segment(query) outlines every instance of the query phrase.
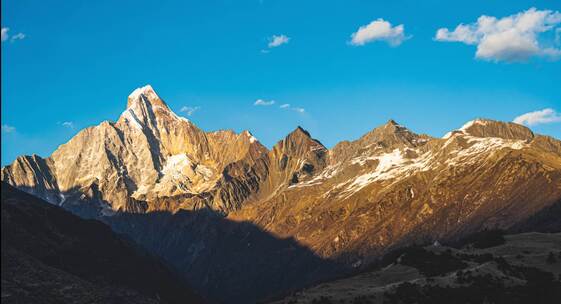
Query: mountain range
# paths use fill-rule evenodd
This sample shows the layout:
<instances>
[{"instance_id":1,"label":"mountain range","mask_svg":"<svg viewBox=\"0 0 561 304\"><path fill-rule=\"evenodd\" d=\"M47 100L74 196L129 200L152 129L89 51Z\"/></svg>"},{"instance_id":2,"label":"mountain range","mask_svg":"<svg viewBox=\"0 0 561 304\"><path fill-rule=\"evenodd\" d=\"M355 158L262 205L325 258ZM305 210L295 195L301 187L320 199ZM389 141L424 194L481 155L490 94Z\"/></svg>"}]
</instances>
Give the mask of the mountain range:
<instances>
[{"instance_id":1,"label":"mountain range","mask_svg":"<svg viewBox=\"0 0 561 304\"><path fill-rule=\"evenodd\" d=\"M561 141L534 133L523 125L486 119L475 119L439 138L416 133L392 120L353 141L342 141L329 150L300 126L268 150L248 131L237 133L227 130L205 132L183 117L176 115L149 85L133 91L129 96L126 108L116 122L107 121L81 131L47 158L23 155L1 170L2 181L83 217L102 221L162 259L182 275L194 289L210 300L222 303L244 303L264 300L317 282L364 269L390 250L411 244L453 241L485 229L513 229L561 202Z\"/></svg>"}]
</instances>

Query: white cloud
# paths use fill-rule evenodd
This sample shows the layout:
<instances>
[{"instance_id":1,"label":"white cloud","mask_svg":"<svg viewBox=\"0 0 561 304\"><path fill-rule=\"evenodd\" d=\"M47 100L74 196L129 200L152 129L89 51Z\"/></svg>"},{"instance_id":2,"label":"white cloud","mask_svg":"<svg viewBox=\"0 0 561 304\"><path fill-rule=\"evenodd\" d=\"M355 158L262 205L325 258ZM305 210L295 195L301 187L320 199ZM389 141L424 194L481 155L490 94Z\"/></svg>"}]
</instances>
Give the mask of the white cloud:
<instances>
[{"instance_id":1,"label":"white cloud","mask_svg":"<svg viewBox=\"0 0 561 304\"><path fill-rule=\"evenodd\" d=\"M11 36L11 38L10 40L9 29L10 28L4 27L2 28L1 29L1 41L3 42L8 40L8 39L12 42L16 41L17 40L21 40L25 38L26 37L25 34L21 33Z\"/></svg>"},{"instance_id":2,"label":"white cloud","mask_svg":"<svg viewBox=\"0 0 561 304\"><path fill-rule=\"evenodd\" d=\"M374 41L383 41L387 42L391 46L397 46L410 37L405 36L404 29L404 25L402 24L392 27L391 23L381 18L373 21L366 25L360 27L356 32L351 35L351 39L350 44L357 46L361 46L367 43Z\"/></svg>"},{"instance_id":3,"label":"white cloud","mask_svg":"<svg viewBox=\"0 0 561 304\"><path fill-rule=\"evenodd\" d=\"M26 37L25 34L21 33L19 33L11 37L10 41L13 42L17 40L21 40L25 38Z\"/></svg>"},{"instance_id":4,"label":"white cloud","mask_svg":"<svg viewBox=\"0 0 561 304\"><path fill-rule=\"evenodd\" d=\"M300 107L294 107L289 104L283 104L279 106L279 108L287 110L291 110L302 114L305 113L305 109Z\"/></svg>"},{"instance_id":5,"label":"white cloud","mask_svg":"<svg viewBox=\"0 0 561 304\"><path fill-rule=\"evenodd\" d=\"M561 58L561 49L541 44L540 34L555 29L556 35L560 28L554 29L561 23L561 13L549 10L538 10L534 7L525 11L499 19L495 17L483 15L478 18L477 22L469 24L459 24L452 32L447 28L438 29L434 39L438 41L461 42L470 45L477 45L476 58L495 61L525 61L534 56L540 56L555 59Z\"/></svg>"},{"instance_id":6,"label":"white cloud","mask_svg":"<svg viewBox=\"0 0 561 304\"><path fill-rule=\"evenodd\" d=\"M270 106L274 104L275 104L275 102L274 100L266 101L268 100L258 99L254 102L255 107L256 106Z\"/></svg>"},{"instance_id":7,"label":"white cloud","mask_svg":"<svg viewBox=\"0 0 561 304\"><path fill-rule=\"evenodd\" d=\"M526 113L519 116L512 121L519 124L524 124L530 126L540 124L553 123L557 122L561 122L561 115L551 108L547 108L542 110Z\"/></svg>"},{"instance_id":8,"label":"white cloud","mask_svg":"<svg viewBox=\"0 0 561 304\"><path fill-rule=\"evenodd\" d=\"M442 28L438 29L434 40L440 41L444 41L463 42L467 44L476 44L479 40L477 33L469 25L459 24L453 32L449 32L448 28Z\"/></svg>"},{"instance_id":9,"label":"white cloud","mask_svg":"<svg viewBox=\"0 0 561 304\"><path fill-rule=\"evenodd\" d=\"M10 29L6 27L2 27L1 30L1 40L2 42L8 40L9 36L8 32L9 30Z\"/></svg>"},{"instance_id":10,"label":"white cloud","mask_svg":"<svg viewBox=\"0 0 561 304\"><path fill-rule=\"evenodd\" d=\"M4 123L1 127L2 134L3 133L11 133L15 132L16 128L12 126L5 124Z\"/></svg>"},{"instance_id":11,"label":"white cloud","mask_svg":"<svg viewBox=\"0 0 561 304\"><path fill-rule=\"evenodd\" d=\"M183 106L180 110L180 112L182 112L186 114L188 116L192 116L195 112L199 110L201 108L198 106L191 107L189 106Z\"/></svg>"},{"instance_id":12,"label":"white cloud","mask_svg":"<svg viewBox=\"0 0 561 304\"><path fill-rule=\"evenodd\" d=\"M280 46L289 42L290 38L285 35L281 34L282 35L273 35L273 36L269 38L268 48L274 48Z\"/></svg>"},{"instance_id":13,"label":"white cloud","mask_svg":"<svg viewBox=\"0 0 561 304\"><path fill-rule=\"evenodd\" d=\"M73 122L67 121L65 122L64 122L61 124L62 126L70 129L74 129L74 126Z\"/></svg>"},{"instance_id":14,"label":"white cloud","mask_svg":"<svg viewBox=\"0 0 561 304\"><path fill-rule=\"evenodd\" d=\"M300 107L295 107L287 103L279 104L279 108L284 110L288 110L297 112L301 114L305 113L305 109ZM276 103L273 99L269 101L261 99L259 99L255 101L254 105L257 106L270 106L275 104Z\"/></svg>"}]
</instances>

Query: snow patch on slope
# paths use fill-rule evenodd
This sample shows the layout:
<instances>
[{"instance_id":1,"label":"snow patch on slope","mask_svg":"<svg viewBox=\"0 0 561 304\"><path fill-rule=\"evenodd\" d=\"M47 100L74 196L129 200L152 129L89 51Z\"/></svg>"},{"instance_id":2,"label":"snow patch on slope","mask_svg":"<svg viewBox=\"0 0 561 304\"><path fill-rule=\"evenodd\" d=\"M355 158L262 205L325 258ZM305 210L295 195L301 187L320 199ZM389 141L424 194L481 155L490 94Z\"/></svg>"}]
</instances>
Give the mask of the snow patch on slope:
<instances>
[{"instance_id":1,"label":"snow patch on slope","mask_svg":"<svg viewBox=\"0 0 561 304\"><path fill-rule=\"evenodd\" d=\"M445 163L449 165L468 164L474 163L478 161L477 155L491 155L486 152L497 151L501 149L508 148L515 150L519 150L527 146L527 143L523 140L511 140L493 137L484 138L469 136L465 136L469 145L467 148L466 148L449 152L451 157Z\"/></svg>"},{"instance_id":2,"label":"snow patch on slope","mask_svg":"<svg viewBox=\"0 0 561 304\"><path fill-rule=\"evenodd\" d=\"M356 157L350 160L352 164L357 164L362 166L366 164L367 161L371 160L375 160L378 158L375 156L358 156L360 157Z\"/></svg>"},{"instance_id":3,"label":"snow patch on slope","mask_svg":"<svg viewBox=\"0 0 561 304\"><path fill-rule=\"evenodd\" d=\"M460 129L454 130L447 133L441 138L444 139L448 139L454 135L468 135L467 130L471 127L475 125L480 125L484 126L488 124L488 122L484 120L480 119L474 119L476 120L469 121L463 125Z\"/></svg>"},{"instance_id":4,"label":"snow patch on slope","mask_svg":"<svg viewBox=\"0 0 561 304\"><path fill-rule=\"evenodd\" d=\"M348 186L345 192L356 192L373 182L391 179L408 172L415 171L425 171L430 169L430 162L432 159L432 155L428 152L414 159L405 158L401 150L396 149L389 153L385 153L379 156L371 157L369 159L377 160L378 164L374 171L356 177Z\"/></svg>"},{"instance_id":5,"label":"snow patch on slope","mask_svg":"<svg viewBox=\"0 0 561 304\"><path fill-rule=\"evenodd\" d=\"M135 129L142 130L143 127L142 126L138 118L132 109L128 108L121 114L121 116L124 120L127 125L132 125Z\"/></svg>"},{"instance_id":6,"label":"snow patch on slope","mask_svg":"<svg viewBox=\"0 0 561 304\"><path fill-rule=\"evenodd\" d=\"M442 138L443 139L447 139L451 137L453 135L453 131L449 131L451 132L447 132Z\"/></svg>"},{"instance_id":7,"label":"snow patch on slope","mask_svg":"<svg viewBox=\"0 0 561 304\"><path fill-rule=\"evenodd\" d=\"M356 177L347 187L343 194L350 195L360 190L373 182L393 179L410 175L415 172L420 172L427 171L440 165L453 166L462 166L484 160L481 158L491 156L493 151L497 151L507 148L515 150L521 149L527 146L526 142L522 140L510 140L499 138L482 138L470 136L464 136L468 139L467 143L469 146L463 149L454 150L449 152L447 159L443 164L438 160L437 155L430 152L425 153L416 158L411 159L405 158L402 152L398 148L391 152L380 155L366 158L369 159L378 160L378 164L374 171ZM450 144L448 141L444 147Z\"/></svg>"},{"instance_id":8,"label":"snow patch on slope","mask_svg":"<svg viewBox=\"0 0 561 304\"><path fill-rule=\"evenodd\" d=\"M133 99L134 100L139 98L143 95L147 97L154 97L159 98L158 96L153 89L151 85L150 86L149 84L142 87L135 89L128 97L129 99Z\"/></svg>"},{"instance_id":9,"label":"snow patch on slope","mask_svg":"<svg viewBox=\"0 0 561 304\"><path fill-rule=\"evenodd\" d=\"M465 131L469 128L475 125L483 125L483 126L487 125L487 122L483 120L479 119L474 119L476 120L469 121L462 126L459 130L461 131Z\"/></svg>"},{"instance_id":10,"label":"snow patch on slope","mask_svg":"<svg viewBox=\"0 0 561 304\"><path fill-rule=\"evenodd\" d=\"M336 164L338 165L331 165L325 168L322 172L312 179L307 181L289 186L288 188L292 188L305 187L317 185L321 184L324 180L334 177L340 170L340 164Z\"/></svg>"},{"instance_id":11,"label":"snow patch on slope","mask_svg":"<svg viewBox=\"0 0 561 304\"><path fill-rule=\"evenodd\" d=\"M141 185L134 195L142 195L151 191L156 193L173 191L175 193L200 193L212 188L216 182L216 175L213 169L201 164L196 163L185 153L169 156L166 160L160 172L161 175L159 181L154 185Z\"/></svg>"},{"instance_id":12,"label":"snow patch on slope","mask_svg":"<svg viewBox=\"0 0 561 304\"><path fill-rule=\"evenodd\" d=\"M182 172L185 167L191 166L192 162L186 154L176 154L178 155L173 155L168 158L164 166L160 172L164 175L169 175L177 179L183 176Z\"/></svg>"},{"instance_id":13,"label":"snow patch on slope","mask_svg":"<svg viewBox=\"0 0 561 304\"><path fill-rule=\"evenodd\" d=\"M258 141L257 138L256 138L248 131L246 130L242 133L249 138L250 143L254 143Z\"/></svg>"}]
</instances>

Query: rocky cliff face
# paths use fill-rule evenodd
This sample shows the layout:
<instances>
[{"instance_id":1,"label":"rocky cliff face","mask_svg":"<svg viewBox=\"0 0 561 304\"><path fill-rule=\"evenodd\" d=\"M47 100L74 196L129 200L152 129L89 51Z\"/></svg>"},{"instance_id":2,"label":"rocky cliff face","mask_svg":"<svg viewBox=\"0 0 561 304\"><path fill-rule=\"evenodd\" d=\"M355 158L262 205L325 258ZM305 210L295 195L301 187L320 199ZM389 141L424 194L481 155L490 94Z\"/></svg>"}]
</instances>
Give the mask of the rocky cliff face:
<instances>
[{"instance_id":1,"label":"rocky cliff face","mask_svg":"<svg viewBox=\"0 0 561 304\"><path fill-rule=\"evenodd\" d=\"M152 250L183 271L194 285L213 273L209 267L189 277L189 269L212 255L216 257L214 245L220 237L212 227L207 234L196 218L188 221L206 236L196 240L197 247L172 246L180 239L193 241L193 230L171 218L148 230L144 229L150 216L158 211L172 215L182 210L193 211L208 209L233 222L249 222L259 230L283 239L293 239L319 256L346 265L361 267L390 248L414 242L453 239L484 228L509 228L561 200L561 142L554 138L538 135L521 125L482 119L474 120L440 138L417 134L391 120L354 141L344 141L329 150L299 127L269 150L262 145L247 131L237 134L231 131L205 132L186 119L175 115L149 85L136 90L129 96L127 108L115 123L107 122L84 130L45 159L35 156L23 156L2 170L2 179L10 184L84 216L100 218ZM254 272L239 273L246 288L258 279ZM198 286L208 294L216 294L218 286L202 283ZM227 265L216 263L238 274L236 260ZM131 213L141 215L142 221L120 216ZM281 290L295 285L277 285ZM224 280L234 280L234 276L226 276ZM176 233L168 232L177 225ZM244 229L238 235L244 239Z\"/></svg>"},{"instance_id":2,"label":"rocky cliff face","mask_svg":"<svg viewBox=\"0 0 561 304\"><path fill-rule=\"evenodd\" d=\"M67 143L60 146L47 160L36 156L18 158L13 164L2 169L2 179L15 186L37 195L53 203L71 208L77 204L88 204L89 215L109 215L116 211L146 212L163 208L167 210L210 208L226 212L237 207L257 190L257 183L266 176L263 163L268 151L248 131L238 134L228 131L205 133L188 120L173 113L149 85L135 90L128 98L127 107L116 123L108 122L81 131ZM175 198L171 203L170 196Z\"/></svg>"}]
</instances>

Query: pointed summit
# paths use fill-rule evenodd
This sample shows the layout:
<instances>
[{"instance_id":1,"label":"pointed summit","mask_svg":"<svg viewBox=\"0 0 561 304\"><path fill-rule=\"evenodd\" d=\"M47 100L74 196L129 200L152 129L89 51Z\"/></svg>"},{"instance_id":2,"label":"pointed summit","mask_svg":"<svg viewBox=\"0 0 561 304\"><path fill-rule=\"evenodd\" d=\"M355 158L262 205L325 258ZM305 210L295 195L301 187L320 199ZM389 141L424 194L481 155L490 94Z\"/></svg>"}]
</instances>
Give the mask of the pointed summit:
<instances>
[{"instance_id":1,"label":"pointed summit","mask_svg":"<svg viewBox=\"0 0 561 304\"><path fill-rule=\"evenodd\" d=\"M405 126L401 125L394 120L393 119L389 119L386 123L375 128L365 135L367 135L373 133L374 133L379 136L382 135L393 135L397 133L404 133L410 132Z\"/></svg>"},{"instance_id":2,"label":"pointed summit","mask_svg":"<svg viewBox=\"0 0 561 304\"><path fill-rule=\"evenodd\" d=\"M389 119L385 125L386 126L399 126L399 124L394 120L393 119Z\"/></svg>"},{"instance_id":3,"label":"pointed summit","mask_svg":"<svg viewBox=\"0 0 561 304\"><path fill-rule=\"evenodd\" d=\"M385 133L391 133L404 132L409 131L407 128L401 125L394 120L393 119L389 119L385 124L381 126L374 129L375 130L380 130Z\"/></svg>"},{"instance_id":4,"label":"pointed summit","mask_svg":"<svg viewBox=\"0 0 561 304\"><path fill-rule=\"evenodd\" d=\"M420 137L419 135L412 132L404 126L399 124L395 120L391 119L384 124L372 130L359 139L363 144L368 145L373 143L387 147L393 147L404 144L408 146L413 146L417 145L417 142Z\"/></svg>"},{"instance_id":5,"label":"pointed summit","mask_svg":"<svg viewBox=\"0 0 561 304\"><path fill-rule=\"evenodd\" d=\"M296 136L304 136L310 138L311 138L311 136L309 132L304 129L300 126L296 126L298 127L287 136L287 137Z\"/></svg>"},{"instance_id":6,"label":"pointed summit","mask_svg":"<svg viewBox=\"0 0 561 304\"><path fill-rule=\"evenodd\" d=\"M310 150L326 150L322 143L315 139L311 137L310 133L301 127L299 125L295 130L290 133L281 141L276 144L274 148L287 149L293 151L289 153L296 151L301 151L297 153L304 153Z\"/></svg>"},{"instance_id":7,"label":"pointed summit","mask_svg":"<svg viewBox=\"0 0 561 304\"><path fill-rule=\"evenodd\" d=\"M308 131L304 129L300 126L296 126L298 127L293 131L287 135L283 141L285 142L289 142L301 144L310 145L315 147L319 149L326 149L320 141L312 137Z\"/></svg>"},{"instance_id":8,"label":"pointed summit","mask_svg":"<svg viewBox=\"0 0 561 304\"><path fill-rule=\"evenodd\" d=\"M153 106L157 106L161 107L168 108L164 101L160 98L154 90L149 84L142 87L135 89L128 97L127 108L129 108L137 101L150 103Z\"/></svg>"},{"instance_id":9,"label":"pointed summit","mask_svg":"<svg viewBox=\"0 0 561 304\"><path fill-rule=\"evenodd\" d=\"M269 183L272 185L293 185L303 181L309 180L314 174L323 170L327 163L327 156L328 150L317 140L312 138L309 132L299 126L277 143L270 152L269 156L273 165L272 166Z\"/></svg>"},{"instance_id":10,"label":"pointed summit","mask_svg":"<svg viewBox=\"0 0 561 304\"><path fill-rule=\"evenodd\" d=\"M140 130L144 129L145 126L153 129L165 122L174 122L180 120L189 123L189 121L185 118L177 116L157 94L150 84L136 89L128 96L127 108L121 115L117 123L126 124Z\"/></svg>"}]
</instances>

